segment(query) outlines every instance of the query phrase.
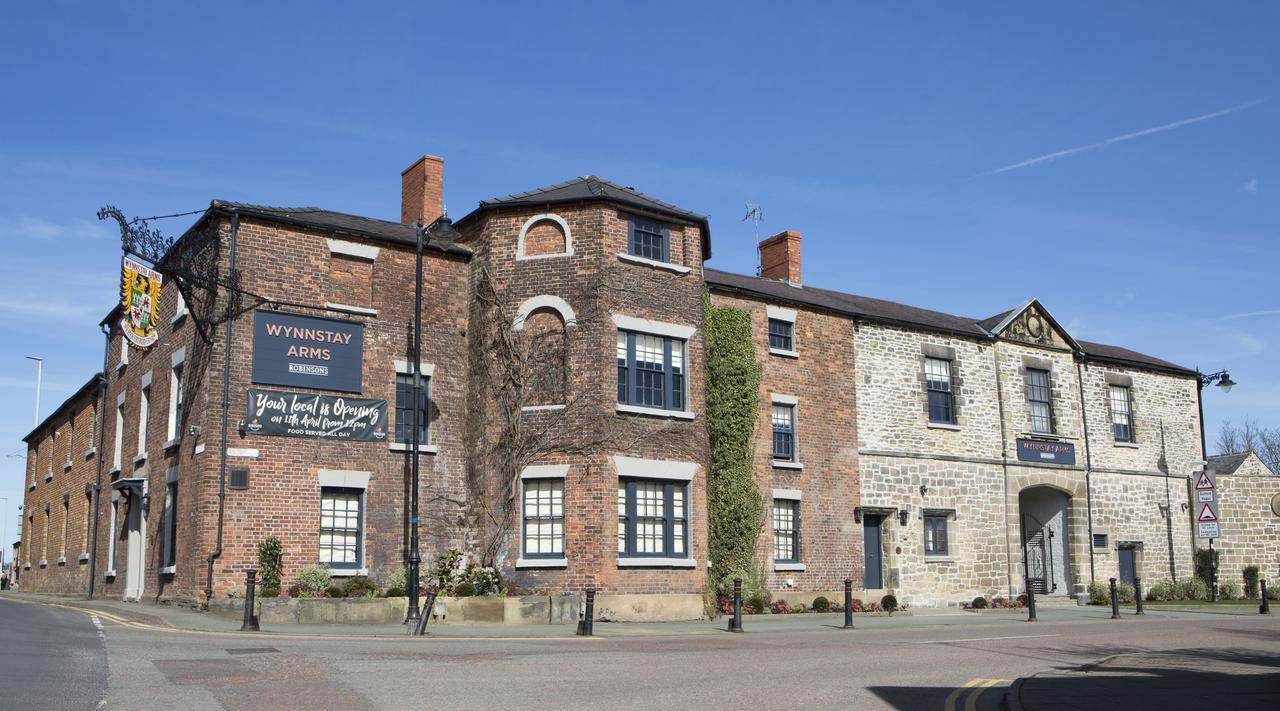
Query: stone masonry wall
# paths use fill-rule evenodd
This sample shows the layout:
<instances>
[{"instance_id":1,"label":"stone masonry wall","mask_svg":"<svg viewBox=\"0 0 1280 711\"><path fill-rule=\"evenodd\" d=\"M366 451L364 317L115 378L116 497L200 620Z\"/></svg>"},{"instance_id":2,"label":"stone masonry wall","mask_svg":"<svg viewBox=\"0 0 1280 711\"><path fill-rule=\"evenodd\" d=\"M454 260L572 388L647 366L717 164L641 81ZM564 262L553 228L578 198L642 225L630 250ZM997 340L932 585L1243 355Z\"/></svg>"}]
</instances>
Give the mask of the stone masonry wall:
<instances>
[{"instance_id":1,"label":"stone masonry wall","mask_svg":"<svg viewBox=\"0 0 1280 711\"><path fill-rule=\"evenodd\" d=\"M1268 580L1269 589L1280 589L1280 518L1275 508L1280 500L1280 477L1270 472L1255 455L1251 455L1233 474L1220 474L1217 478L1222 538L1214 542L1219 552L1219 580L1224 581L1231 580L1243 586L1243 568L1249 565L1259 565L1261 577ZM1200 547L1207 547L1207 542L1199 541Z\"/></svg>"}]
</instances>

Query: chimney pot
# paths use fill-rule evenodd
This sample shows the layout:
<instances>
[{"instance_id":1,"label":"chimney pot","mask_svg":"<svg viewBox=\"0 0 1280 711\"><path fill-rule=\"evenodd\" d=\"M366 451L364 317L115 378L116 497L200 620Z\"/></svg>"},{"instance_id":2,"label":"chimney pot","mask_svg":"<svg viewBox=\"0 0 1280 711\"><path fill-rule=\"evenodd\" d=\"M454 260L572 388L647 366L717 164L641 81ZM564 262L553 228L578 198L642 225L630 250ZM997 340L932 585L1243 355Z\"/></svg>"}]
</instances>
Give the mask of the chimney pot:
<instances>
[{"instance_id":1,"label":"chimney pot","mask_svg":"<svg viewBox=\"0 0 1280 711\"><path fill-rule=\"evenodd\" d=\"M426 224L432 223L443 214L443 158L425 154L402 172L402 205L401 220L402 224L412 224L419 220Z\"/></svg>"},{"instance_id":2,"label":"chimney pot","mask_svg":"<svg viewBox=\"0 0 1280 711\"><path fill-rule=\"evenodd\" d=\"M779 280L797 285L801 284L800 257L800 249L801 233L791 230L786 230L759 242L758 246L760 263L760 276L767 279Z\"/></svg>"}]
</instances>

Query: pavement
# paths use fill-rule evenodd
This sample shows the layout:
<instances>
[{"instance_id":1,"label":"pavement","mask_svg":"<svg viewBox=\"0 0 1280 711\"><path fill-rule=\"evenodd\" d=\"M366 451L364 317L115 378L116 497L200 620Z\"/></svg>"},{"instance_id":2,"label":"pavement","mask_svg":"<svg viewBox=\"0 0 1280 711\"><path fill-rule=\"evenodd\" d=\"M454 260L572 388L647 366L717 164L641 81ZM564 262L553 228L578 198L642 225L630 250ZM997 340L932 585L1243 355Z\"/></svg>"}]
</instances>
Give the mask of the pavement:
<instances>
[{"instance_id":1,"label":"pavement","mask_svg":"<svg viewBox=\"0 0 1280 711\"><path fill-rule=\"evenodd\" d=\"M1123 620L1111 620L1109 608L1043 606L1034 625L1022 613L916 609L911 616L855 618L855 630L841 630L842 614L746 616L746 634L726 634L723 621L649 624L596 623L594 638L576 637L572 626L440 625L427 639L406 637L403 627L296 626L240 633L239 621L178 607L17 593L0 595L0 630L20 635L0 667L5 708L170 709L178 699L185 711L298 707L329 708L545 708L587 709L636 708L828 708L967 711L1086 709L1280 708L1280 617L1149 608L1142 618L1122 609Z\"/></svg>"}]
</instances>

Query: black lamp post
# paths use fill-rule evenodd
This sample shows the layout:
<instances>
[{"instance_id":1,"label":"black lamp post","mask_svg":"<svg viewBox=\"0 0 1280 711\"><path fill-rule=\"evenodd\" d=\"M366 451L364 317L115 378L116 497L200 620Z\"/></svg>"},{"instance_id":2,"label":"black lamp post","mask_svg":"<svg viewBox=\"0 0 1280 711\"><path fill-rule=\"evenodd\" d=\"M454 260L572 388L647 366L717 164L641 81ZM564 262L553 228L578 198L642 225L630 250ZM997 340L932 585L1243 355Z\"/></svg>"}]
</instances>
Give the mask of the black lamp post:
<instances>
[{"instance_id":1,"label":"black lamp post","mask_svg":"<svg viewBox=\"0 0 1280 711\"><path fill-rule=\"evenodd\" d=\"M406 621L411 632L420 618L419 603L419 573L421 561L419 546L419 473L421 416L429 416L424 410L421 367L422 308L423 254L425 245L429 239L453 241L458 235L447 215L443 215L425 227L420 220L416 225L416 260L413 351L412 356L413 391L412 426L410 449L411 473L410 546L408 565L408 613Z\"/></svg>"},{"instance_id":2,"label":"black lamp post","mask_svg":"<svg viewBox=\"0 0 1280 711\"><path fill-rule=\"evenodd\" d=\"M1200 429L1202 452L1207 470L1207 449L1204 422L1202 390L1208 386L1218 386L1224 393L1228 393L1236 384L1230 377L1226 369L1214 373L1206 374L1197 370L1197 377L1198 393L1197 400L1199 409ZM1214 551L1214 538L1209 538L1211 602L1219 602L1219 593L1217 583L1217 568L1216 555ZM1194 517L1195 507L1193 506L1192 510Z\"/></svg>"}]
</instances>

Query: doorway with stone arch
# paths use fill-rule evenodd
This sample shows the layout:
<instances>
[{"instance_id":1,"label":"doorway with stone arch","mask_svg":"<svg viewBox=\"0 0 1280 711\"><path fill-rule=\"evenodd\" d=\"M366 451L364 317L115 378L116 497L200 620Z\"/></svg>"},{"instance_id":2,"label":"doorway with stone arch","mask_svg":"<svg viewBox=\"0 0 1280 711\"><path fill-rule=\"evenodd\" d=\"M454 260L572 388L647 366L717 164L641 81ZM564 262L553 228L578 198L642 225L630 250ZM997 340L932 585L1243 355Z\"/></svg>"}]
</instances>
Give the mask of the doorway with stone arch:
<instances>
[{"instance_id":1,"label":"doorway with stone arch","mask_svg":"<svg viewBox=\"0 0 1280 711\"><path fill-rule=\"evenodd\" d=\"M1027 581L1037 595L1068 596L1072 594L1069 530L1071 496L1056 487L1041 485L1028 487L1018 493L1018 506L1022 551Z\"/></svg>"}]
</instances>

